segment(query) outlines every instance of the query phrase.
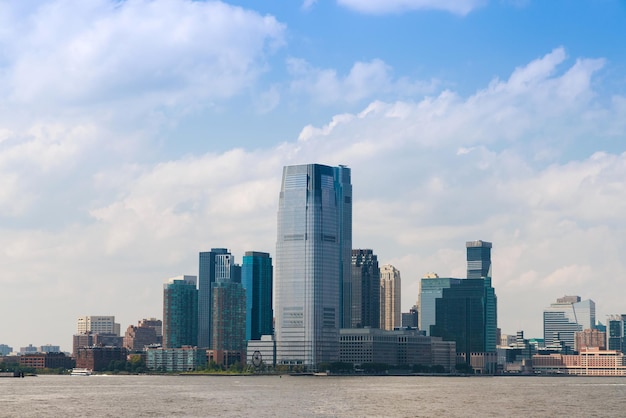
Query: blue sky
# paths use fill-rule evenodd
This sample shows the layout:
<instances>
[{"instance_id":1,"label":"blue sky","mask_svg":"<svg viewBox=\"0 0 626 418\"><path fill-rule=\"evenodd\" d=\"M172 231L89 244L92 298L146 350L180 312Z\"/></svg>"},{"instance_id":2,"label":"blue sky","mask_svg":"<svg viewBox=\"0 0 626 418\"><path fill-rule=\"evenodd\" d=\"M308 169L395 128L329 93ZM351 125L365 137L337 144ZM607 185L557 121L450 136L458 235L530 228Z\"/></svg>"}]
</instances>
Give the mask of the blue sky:
<instances>
[{"instance_id":1,"label":"blue sky","mask_svg":"<svg viewBox=\"0 0 626 418\"><path fill-rule=\"evenodd\" d=\"M625 1L435 0L358 0L199 2L180 0L32 1L0 1L0 258L2 294L10 295L0 306L0 342L14 346L57 344L69 351L78 315L115 315L123 329L145 317L161 317L162 281L179 274L197 274L197 253L215 247L229 247L239 260L247 249L274 253L278 194L282 165L305 163L346 164L352 168L354 192L354 247L373 248L382 263L393 263L402 273L404 311L417 300L419 278L433 270L441 276L464 277L466 240L493 241L494 283L499 300L499 324L504 334L523 329L529 337L542 336L542 309L566 293L595 300L598 319L626 310L618 289L623 288L626 220L626 56L624 52L626 5Z\"/></svg>"}]
</instances>

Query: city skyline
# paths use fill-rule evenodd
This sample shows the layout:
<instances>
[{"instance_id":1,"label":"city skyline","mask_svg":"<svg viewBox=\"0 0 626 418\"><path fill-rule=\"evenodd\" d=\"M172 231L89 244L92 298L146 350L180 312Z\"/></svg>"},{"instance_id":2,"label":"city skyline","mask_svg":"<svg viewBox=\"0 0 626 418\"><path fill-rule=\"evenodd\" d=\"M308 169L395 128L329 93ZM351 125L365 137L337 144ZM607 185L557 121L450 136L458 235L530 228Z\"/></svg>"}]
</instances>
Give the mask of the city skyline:
<instances>
[{"instance_id":1,"label":"city skyline","mask_svg":"<svg viewBox=\"0 0 626 418\"><path fill-rule=\"evenodd\" d=\"M268 1L35 0L27 2L5 2L0 8L0 251L2 302L0 342L15 347L50 343L69 350L77 316L114 315L123 328L141 318L162 317L162 280L182 274L198 274L198 253L224 244L238 257L250 249L275 255L276 223L282 166L313 163L350 166L354 195L352 248L373 248L381 264L393 264L402 274L402 311L407 312L417 299L420 278L432 271L443 277L465 277L465 250L459 243L480 238L493 243L492 284L499 296L498 323L505 334L523 330L528 337L542 336L542 310L561 295L577 295L597 302L597 320L626 311L619 293L625 272L626 195L626 60L620 40L626 38L626 5L621 1L493 1L434 2L429 0L389 1L376 10L366 0Z\"/></svg>"}]
</instances>

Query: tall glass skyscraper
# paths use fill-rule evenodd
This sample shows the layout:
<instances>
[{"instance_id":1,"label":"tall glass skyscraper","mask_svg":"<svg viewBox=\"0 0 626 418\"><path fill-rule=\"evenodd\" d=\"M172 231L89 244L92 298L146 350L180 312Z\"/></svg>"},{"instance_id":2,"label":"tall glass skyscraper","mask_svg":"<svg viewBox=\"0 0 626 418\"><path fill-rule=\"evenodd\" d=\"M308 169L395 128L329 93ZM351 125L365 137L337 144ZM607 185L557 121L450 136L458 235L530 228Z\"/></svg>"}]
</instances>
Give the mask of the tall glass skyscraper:
<instances>
[{"instance_id":1,"label":"tall glass skyscraper","mask_svg":"<svg viewBox=\"0 0 626 418\"><path fill-rule=\"evenodd\" d=\"M352 249L352 255L351 280L348 288L344 286L345 291L343 295L350 298L349 305L351 310L345 309L344 312L350 313L350 321L344 322L344 328L361 328L363 327L380 328L380 270L377 258L372 249Z\"/></svg>"},{"instance_id":2,"label":"tall glass skyscraper","mask_svg":"<svg viewBox=\"0 0 626 418\"><path fill-rule=\"evenodd\" d=\"M492 284L491 271L491 242L479 241L466 242L467 254L467 279L450 279L449 287L441 289L441 297L435 299L435 323L430 325L430 336L442 337L444 341L455 341L457 352L465 355L466 362L470 365L471 353L495 353L497 342L497 298ZM430 279L424 279L422 285Z\"/></svg>"},{"instance_id":3,"label":"tall glass skyscraper","mask_svg":"<svg viewBox=\"0 0 626 418\"><path fill-rule=\"evenodd\" d=\"M242 284L246 291L246 340L260 340L262 335L273 335L273 321L272 298L273 274L272 260L269 254L264 252L249 251L244 254L242 265Z\"/></svg>"},{"instance_id":4,"label":"tall glass skyscraper","mask_svg":"<svg viewBox=\"0 0 626 418\"><path fill-rule=\"evenodd\" d=\"M491 277L486 278L461 280L457 283L452 283L450 287L443 289L441 298L436 299L436 315L435 324L430 327L430 335L440 337L445 341L455 341L457 353L465 353L467 363L470 359L470 353L476 352L487 353L496 351L497 321L497 302L495 291L491 285Z\"/></svg>"},{"instance_id":5,"label":"tall glass skyscraper","mask_svg":"<svg viewBox=\"0 0 626 418\"><path fill-rule=\"evenodd\" d=\"M282 364L300 365L315 369L320 362L339 361L339 330L344 319L344 284L349 281L351 272L352 228L352 189L350 177L350 169L344 166L334 167L316 164L284 166L279 199L275 277L275 330L277 345L277 363Z\"/></svg>"},{"instance_id":6,"label":"tall glass skyscraper","mask_svg":"<svg viewBox=\"0 0 626 418\"><path fill-rule=\"evenodd\" d=\"M479 240L475 241L470 241L466 242L467 254L467 279L474 279L486 277L491 277L491 253L492 243Z\"/></svg>"},{"instance_id":7,"label":"tall glass skyscraper","mask_svg":"<svg viewBox=\"0 0 626 418\"><path fill-rule=\"evenodd\" d=\"M211 330L212 324L212 292L213 284L220 279L223 280L228 279L240 282L240 274L237 278L237 268L231 261L231 255L226 248L212 248L210 252L199 252L198 302L198 347L203 348L212 348L211 340L212 334Z\"/></svg>"},{"instance_id":8,"label":"tall glass skyscraper","mask_svg":"<svg viewBox=\"0 0 626 418\"><path fill-rule=\"evenodd\" d=\"M169 279L164 285L163 312L163 344L164 348L179 348L185 345L193 346L197 346L198 316L198 291L196 287L196 276L189 276L185 275Z\"/></svg>"},{"instance_id":9,"label":"tall glass skyscraper","mask_svg":"<svg viewBox=\"0 0 626 418\"><path fill-rule=\"evenodd\" d=\"M420 288L418 298L419 313L418 318L419 329L426 332L426 335L430 336L430 327L436 323L436 300L443 297L443 290L449 288L453 285L459 283L462 279L454 278L442 278L432 272L420 280Z\"/></svg>"}]
</instances>

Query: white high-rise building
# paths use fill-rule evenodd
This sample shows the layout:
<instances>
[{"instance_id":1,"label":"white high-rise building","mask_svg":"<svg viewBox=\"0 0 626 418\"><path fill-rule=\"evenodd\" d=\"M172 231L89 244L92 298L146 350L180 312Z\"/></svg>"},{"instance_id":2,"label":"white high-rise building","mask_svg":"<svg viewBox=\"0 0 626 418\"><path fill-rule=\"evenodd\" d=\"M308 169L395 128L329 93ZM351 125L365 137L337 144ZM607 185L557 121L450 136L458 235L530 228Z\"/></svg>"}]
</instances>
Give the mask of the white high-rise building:
<instances>
[{"instance_id":1,"label":"white high-rise building","mask_svg":"<svg viewBox=\"0 0 626 418\"><path fill-rule=\"evenodd\" d=\"M562 343L564 347L573 350L575 346L575 333L589 329L595 329L596 320L595 313L595 303L591 300L581 301L580 296L565 296L552 303L549 307L544 309L543 317L544 327L544 339L546 346L550 346Z\"/></svg>"},{"instance_id":2,"label":"white high-rise building","mask_svg":"<svg viewBox=\"0 0 626 418\"><path fill-rule=\"evenodd\" d=\"M401 282L400 271L390 264L386 264L380 268L380 329L393 330L397 327L401 327Z\"/></svg>"},{"instance_id":3,"label":"white high-rise building","mask_svg":"<svg viewBox=\"0 0 626 418\"><path fill-rule=\"evenodd\" d=\"M349 282L351 273L352 227L352 188L350 180L350 169L343 166L335 167L313 164L284 167L279 201L275 266L275 328L278 364L300 365L315 369L320 362L339 361L339 330L342 326L344 306L344 284Z\"/></svg>"},{"instance_id":4,"label":"white high-rise building","mask_svg":"<svg viewBox=\"0 0 626 418\"><path fill-rule=\"evenodd\" d=\"M120 324L115 322L115 316L80 316L77 321L77 334L83 334L90 332L93 334L114 334L120 337Z\"/></svg>"}]
</instances>

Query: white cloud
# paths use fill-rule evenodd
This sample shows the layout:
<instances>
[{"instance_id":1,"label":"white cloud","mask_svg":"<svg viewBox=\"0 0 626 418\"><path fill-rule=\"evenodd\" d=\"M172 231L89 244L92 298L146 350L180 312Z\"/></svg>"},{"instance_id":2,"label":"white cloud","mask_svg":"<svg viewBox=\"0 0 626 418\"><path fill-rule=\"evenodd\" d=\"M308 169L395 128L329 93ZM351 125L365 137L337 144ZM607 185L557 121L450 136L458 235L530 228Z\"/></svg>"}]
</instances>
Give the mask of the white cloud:
<instances>
[{"instance_id":1,"label":"white cloud","mask_svg":"<svg viewBox=\"0 0 626 418\"><path fill-rule=\"evenodd\" d=\"M302 4L302 9L305 10L310 10L317 2L317 0L304 0Z\"/></svg>"},{"instance_id":2,"label":"white cloud","mask_svg":"<svg viewBox=\"0 0 626 418\"><path fill-rule=\"evenodd\" d=\"M288 70L293 80L290 84L290 88L293 93L303 93L309 95L318 103L329 104L338 102L343 103L353 103L374 97L382 97L389 95L405 97L432 92L437 81L423 82L412 82L405 78L393 79L392 68L379 59L374 59L369 62L355 62L347 75L341 76L333 69L321 69L313 67L306 60L292 58L287 61Z\"/></svg>"},{"instance_id":3,"label":"white cloud","mask_svg":"<svg viewBox=\"0 0 626 418\"><path fill-rule=\"evenodd\" d=\"M388 0L384 1L374 0L337 0L338 4L348 8L362 13L373 14L379 14L398 13L419 10L441 10L461 15L465 15L475 9L485 4L486 0Z\"/></svg>"},{"instance_id":4,"label":"white cloud","mask_svg":"<svg viewBox=\"0 0 626 418\"><path fill-rule=\"evenodd\" d=\"M0 32L0 45L5 50L0 59L12 62L0 79L0 88L12 102L19 104L56 106L60 104L79 106L125 101L132 102L133 106L160 106L189 105L198 100L227 98L239 93L265 70L265 55L283 42L284 27L271 16L265 16L220 2L166 1L137 0L121 2L102 0L88 2L69 0L34 3L31 9L12 9L5 22L15 17L19 24L10 31Z\"/></svg>"}]
</instances>

